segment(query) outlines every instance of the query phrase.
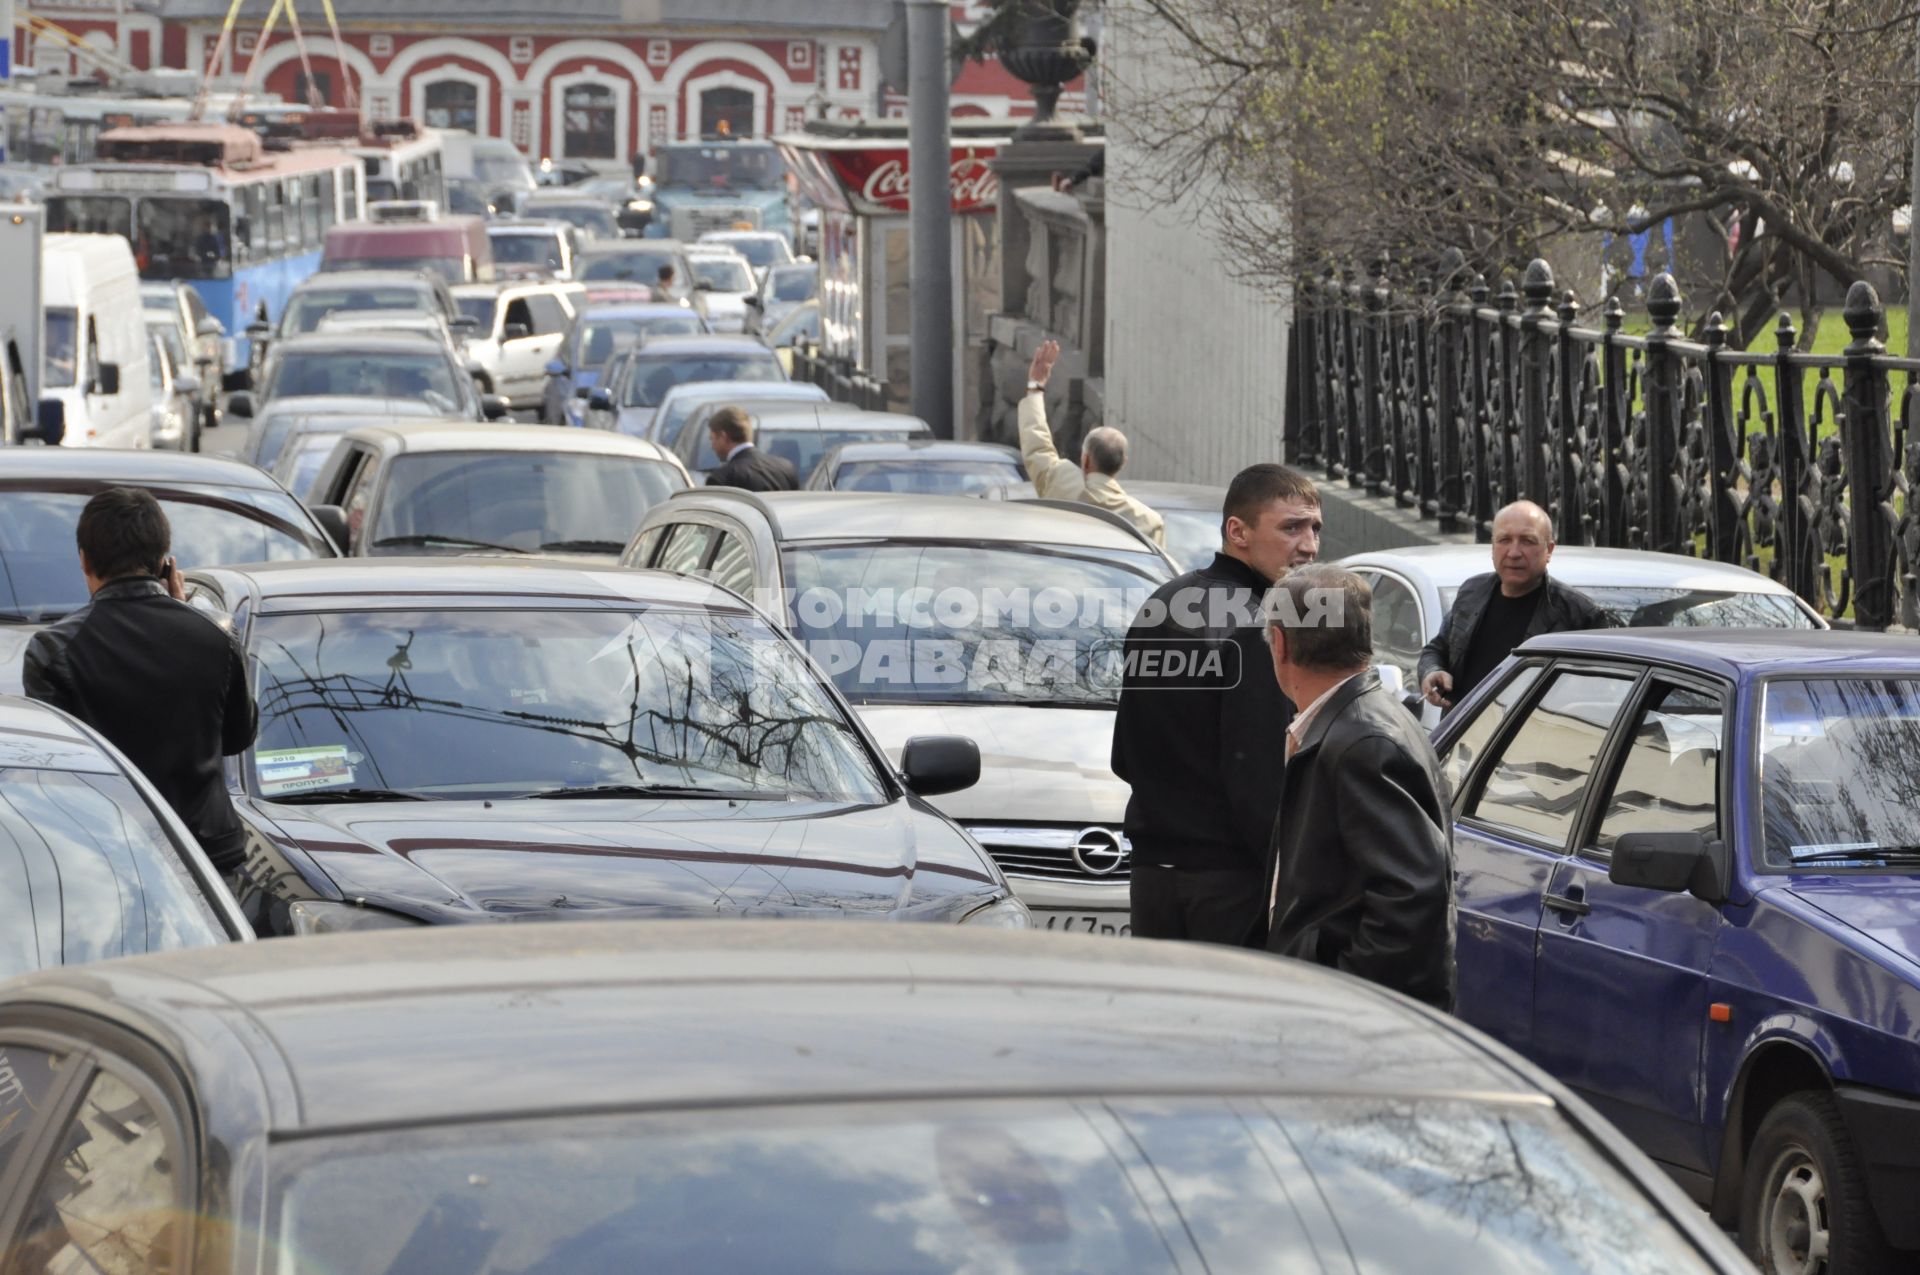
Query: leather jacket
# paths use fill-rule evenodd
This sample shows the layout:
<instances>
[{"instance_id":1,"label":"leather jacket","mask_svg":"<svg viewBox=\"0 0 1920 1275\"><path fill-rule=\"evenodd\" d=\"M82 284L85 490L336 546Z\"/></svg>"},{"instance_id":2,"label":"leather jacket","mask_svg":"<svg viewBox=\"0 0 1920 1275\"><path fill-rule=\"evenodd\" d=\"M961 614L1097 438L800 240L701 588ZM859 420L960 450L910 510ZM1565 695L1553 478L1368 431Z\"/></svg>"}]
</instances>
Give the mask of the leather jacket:
<instances>
[{"instance_id":1,"label":"leather jacket","mask_svg":"<svg viewBox=\"0 0 1920 1275\"><path fill-rule=\"evenodd\" d=\"M1500 580L1496 572L1488 572L1463 582L1437 635L1422 648L1416 682L1422 682L1435 670L1457 675L1465 660L1475 634ZM1611 617L1584 594L1547 576L1542 584L1547 593L1536 610L1525 636L1529 638L1550 633L1612 627Z\"/></svg>"}]
</instances>

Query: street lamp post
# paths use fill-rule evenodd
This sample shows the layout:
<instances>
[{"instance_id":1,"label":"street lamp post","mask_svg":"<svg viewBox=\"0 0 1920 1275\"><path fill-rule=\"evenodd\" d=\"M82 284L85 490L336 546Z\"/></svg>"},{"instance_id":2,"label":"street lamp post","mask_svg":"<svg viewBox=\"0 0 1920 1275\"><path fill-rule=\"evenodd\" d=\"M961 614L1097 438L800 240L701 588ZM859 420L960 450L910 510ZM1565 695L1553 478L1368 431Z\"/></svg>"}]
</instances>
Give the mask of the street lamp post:
<instances>
[{"instance_id":1,"label":"street lamp post","mask_svg":"<svg viewBox=\"0 0 1920 1275\"><path fill-rule=\"evenodd\" d=\"M927 422L936 438L954 437L952 248L949 179L951 156L949 109L950 21L948 0L905 0L908 18L909 76L909 193L912 303L910 363L913 413Z\"/></svg>"}]
</instances>

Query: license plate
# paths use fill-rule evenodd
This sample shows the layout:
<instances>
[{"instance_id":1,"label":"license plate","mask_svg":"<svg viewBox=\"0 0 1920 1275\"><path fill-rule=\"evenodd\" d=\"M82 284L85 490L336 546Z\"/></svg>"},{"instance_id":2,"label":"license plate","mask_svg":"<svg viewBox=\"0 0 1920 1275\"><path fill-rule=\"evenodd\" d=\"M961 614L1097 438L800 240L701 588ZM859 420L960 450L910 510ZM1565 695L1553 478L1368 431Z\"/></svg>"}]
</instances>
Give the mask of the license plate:
<instances>
[{"instance_id":1,"label":"license plate","mask_svg":"<svg viewBox=\"0 0 1920 1275\"><path fill-rule=\"evenodd\" d=\"M1036 910L1034 914L1036 928L1040 929L1125 937L1131 935L1130 914L1126 912L1044 912Z\"/></svg>"}]
</instances>

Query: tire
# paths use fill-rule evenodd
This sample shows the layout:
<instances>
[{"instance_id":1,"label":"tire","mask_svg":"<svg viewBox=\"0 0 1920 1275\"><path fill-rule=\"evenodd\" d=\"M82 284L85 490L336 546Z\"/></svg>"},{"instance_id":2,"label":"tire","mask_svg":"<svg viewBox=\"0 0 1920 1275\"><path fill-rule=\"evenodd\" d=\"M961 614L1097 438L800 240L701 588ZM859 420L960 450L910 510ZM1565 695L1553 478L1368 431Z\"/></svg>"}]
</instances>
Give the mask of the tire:
<instances>
[{"instance_id":1,"label":"tire","mask_svg":"<svg viewBox=\"0 0 1920 1275\"><path fill-rule=\"evenodd\" d=\"M1802 1091L1782 1099L1765 1115L1746 1158L1741 1197L1740 1232L1746 1249L1766 1275L1878 1275L1915 1269L1911 1259L1901 1260L1886 1242L1867 1194L1866 1180L1835 1098L1825 1091Z\"/></svg>"}]
</instances>

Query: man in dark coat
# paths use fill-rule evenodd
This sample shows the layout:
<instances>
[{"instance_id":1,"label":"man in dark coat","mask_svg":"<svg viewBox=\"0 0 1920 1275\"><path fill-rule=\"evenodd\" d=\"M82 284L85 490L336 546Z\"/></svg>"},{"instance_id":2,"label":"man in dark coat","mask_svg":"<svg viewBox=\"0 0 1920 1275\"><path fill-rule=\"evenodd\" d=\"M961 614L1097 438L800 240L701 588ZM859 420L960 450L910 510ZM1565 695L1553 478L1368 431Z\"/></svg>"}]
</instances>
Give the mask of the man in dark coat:
<instances>
[{"instance_id":1,"label":"man in dark coat","mask_svg":"<svg viewBox=\"0 0 1920 1275\"><path fill-rule=\"evenodd\" d=\"M712 447L722 464L708 475L707 485L711 487L733 487L756 492L797 490L799 485L796 467L786 459L761 452L752 441L752 424L743 409L728 407L715 412L708 425Z\"/></svg>"},{"instance_id":2,"label":"man in dark coat","mask_svg":"<svg viewBox=\"0 0 1920 1275\"><path fill-rule=\"evenodd\" d=\"M1123 826L1131 847L1131 925L1134 936L1259 946L1266 918L1266 860L1278 793L1284 731L1290 710L1273 678L1263 634L1262 598L1278 576L1317 557L1322 520L1320 498L1311 478L1278 464L1258 464L1235 476L1223 503L1223 548L1207 567L1179 576L1156 591L1135 618L1125 640L1123 681L1115 722L1111 768L1132 787Z\"/></svg>"},{"instance_id":3,"label":"man in dark coat","mask_svg":"<svg viewBox=\"0 0 1920 1275\"><path fill-rule=\"evenodd\" d=\"M1550 579L1546 571L1555 546L1551 520L1539 505L1523 500L1501 509L1494 518L1492 554L1496 571L1469 579L1462 586L1437 635L1423 649L1418 668L1421 695L1430 703L1447 710L1459 703L1523 641L1541 634L1607 627L1612 623L1608 615L1583 594Z\"/></svg>"},{"instance_id":4,"label":"man in dark coat","mask_svg":"<svg viewBox=\"0 0 1920 1275\"><path fill-rule=\"evenodd\" d=\"M1270 594L1270 640L1276 681L1297 710L1287 733L1287 757L1274 833L1269 950L1351 973L1446 1010L1453 1004L1455 915L1450 812L1438 760L1426 734L1372 672L1371 593L1363 579L1340 568L1315 565L1290 572Z\"/></svg>"}]
</instances>

